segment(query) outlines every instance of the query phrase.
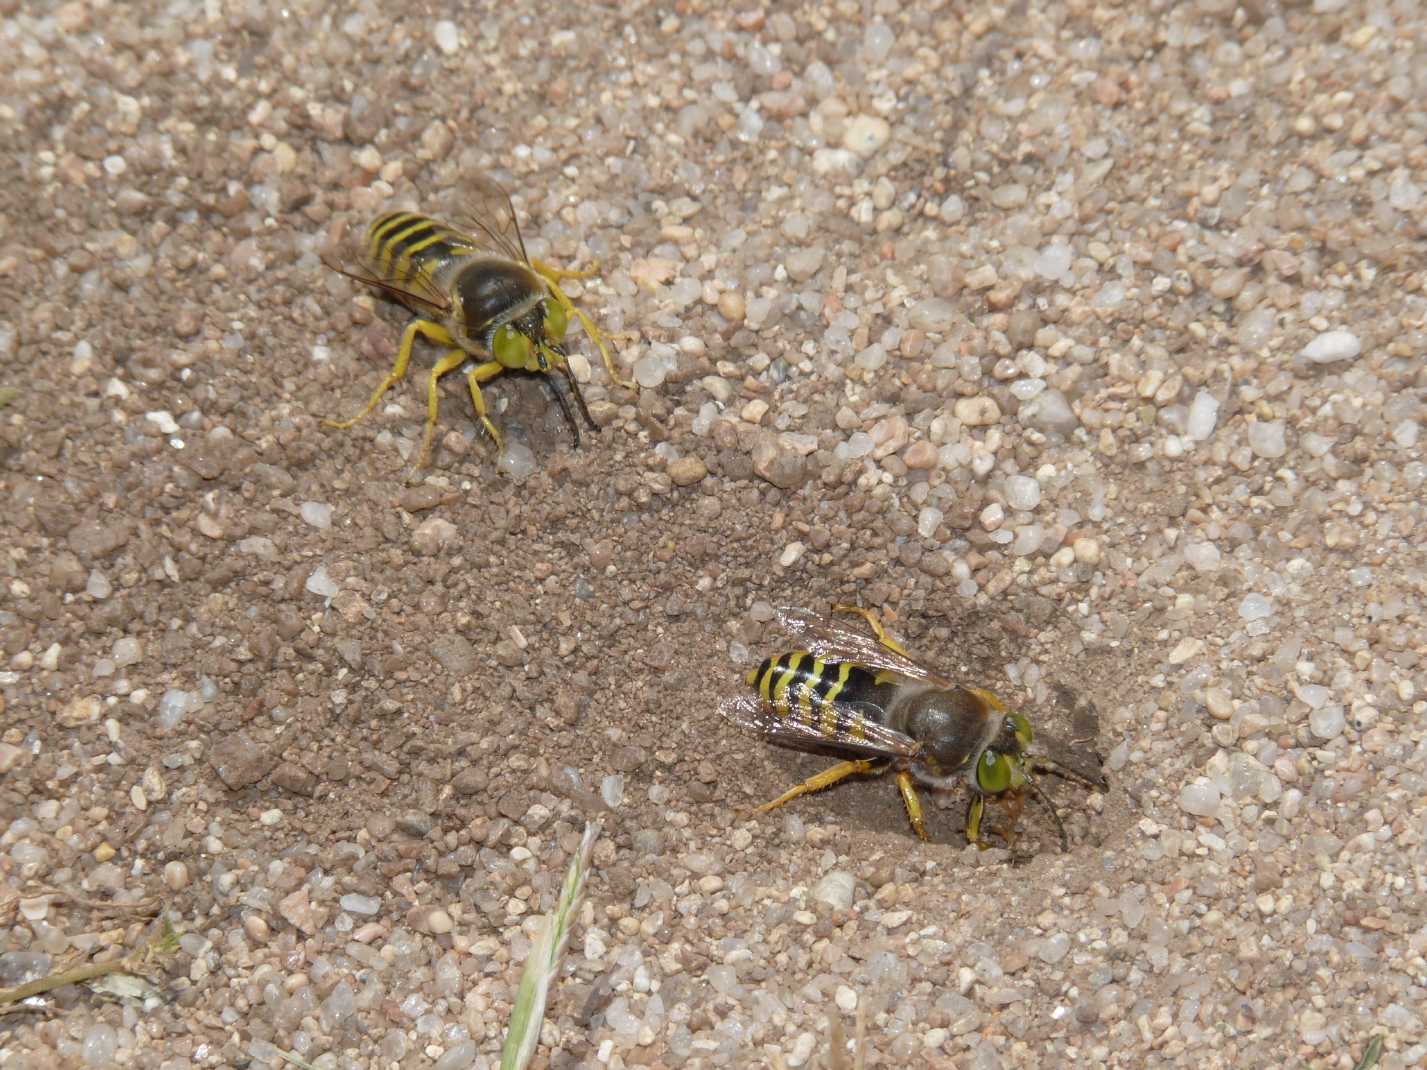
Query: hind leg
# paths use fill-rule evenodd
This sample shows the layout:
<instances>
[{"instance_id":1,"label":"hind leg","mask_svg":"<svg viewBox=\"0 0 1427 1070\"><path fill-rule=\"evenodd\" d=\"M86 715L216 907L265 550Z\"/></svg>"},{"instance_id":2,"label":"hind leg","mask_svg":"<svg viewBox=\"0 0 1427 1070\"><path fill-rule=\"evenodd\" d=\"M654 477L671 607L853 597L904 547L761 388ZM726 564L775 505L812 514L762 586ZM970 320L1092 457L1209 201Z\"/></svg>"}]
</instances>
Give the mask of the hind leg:
<instances>
[{"instance_id":1,"label":"hind leg","mask_svg":"<svg viewBox=\"0 0 1427 1070\"><path fill-rule=\"evenodd\" d=\"M831 786L850 776L868 773L874 770L878 763L870 758L843 762L809 778L800 784L790 789L774 800L758 807L751 813L755 815L769 812L803 795L818 791Z\"/></svg>"},{"instance_id":2,"label":"hind leg","mask_svg":"<svg viewBox=\"0 0 1427 1070\"><path fill-rule=\"evenodd\" d=\"M323 420L325 426L340 429L349 428L370 413L389 389L404 378L407 372L416 338L421 336L437 345L455 348L456 341L443 326L433 321L418 319L409 324L403 333L394 367L374 392L365 407L348 420Z\"/></svg>"}]
</instances>

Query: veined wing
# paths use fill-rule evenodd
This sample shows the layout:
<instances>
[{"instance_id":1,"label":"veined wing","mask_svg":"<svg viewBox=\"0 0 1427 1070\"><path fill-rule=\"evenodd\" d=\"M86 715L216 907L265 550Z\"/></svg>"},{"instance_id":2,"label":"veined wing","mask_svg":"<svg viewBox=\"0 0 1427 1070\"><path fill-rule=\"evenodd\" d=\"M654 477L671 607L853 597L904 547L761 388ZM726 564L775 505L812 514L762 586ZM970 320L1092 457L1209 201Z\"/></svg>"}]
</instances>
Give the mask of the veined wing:
<instances>
[{"instance_id":1,"label":"veined wing","mask_svg":"<svg viewBox=\"0 0 1427 1070\"><path fill-rule=\"evenodd\" d=\"M814 709L820 723L809 723L804 717L781 714L757 695L741 694L724 699L718 710L725 719L770 741L802 750L829 750L881 758L908 758L920 753L920 744L905 734L890 728L873 719L866 704L843 703L838 701L820 703ZM828 733L821 726L822 718L830 714L836 718L836 724L857 727Z\"/></svg>"},{"instance_id":2,"label":"veined wing","mask_svg":"<svg viewBox=\"0 0 1427 1070\"><path fill-rule=\"evenodd\" d=\"M371 259L366 248L365 232L349 230L334 248L323 253L321 259L328 268L377 289L389 296L437 316L447 314L451 308L451 298L437 288L425 272L417 270L408 277L394 278L385 273Z\"/></svg>"},{"instance_id":3,"label":"veined wing","mask_svg":"<svg viewBox=\"0 0 1427 1070\"><path fill-rule=\"evenodd\" d=\"M826 661L852 662L926 682L941 688L955 688L956 683L910 657L897 653L880 642L872 635L854 628L838 620L793 607L783 607L775 610L775 619L781 628L812 654Z\"/></svg>"},{"instance_id":4,"label":"veined wing","mask_svg":"<svg viewBox=\"0 0 1427 1070\"><path fill-rule=\"evenodd\" d=\"M459 230L475 251L483 251L524 264L529 263L513 205L507 191L487 175L478 173L471 179L451 220L452 226Z\"/></svg>"}]
</instances>

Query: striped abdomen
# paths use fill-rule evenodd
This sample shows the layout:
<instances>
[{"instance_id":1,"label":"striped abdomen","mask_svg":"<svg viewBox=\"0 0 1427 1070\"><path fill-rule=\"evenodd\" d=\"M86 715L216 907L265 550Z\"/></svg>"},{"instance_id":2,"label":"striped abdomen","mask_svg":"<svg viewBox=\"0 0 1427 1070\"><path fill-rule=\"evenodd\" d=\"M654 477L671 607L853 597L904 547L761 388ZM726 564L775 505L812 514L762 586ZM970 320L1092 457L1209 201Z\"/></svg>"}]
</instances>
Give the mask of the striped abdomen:
<instances>
[{"instance_id":1,"label":"striped abdomen","mask_svg":"<svg viewBox=\"0 0 1427 1070\"><path fill-rule=\"evenodd\" d=\"M474 250L460 233L429 217L416 213L399 211L385 214L373 222L367 231L366 252L370 265L380 277L401 288L420 290L410 285L419 275L430 288L441 289L437 279L457 259L471 256Z\"/></svg>"},{"instance_id":2,"label":"striped abdomen","mask_svg":"<svg viewBox=\"0 0 1427 1070\"><path fill-rule=\"evenodd\" d=\"M866 739L866 721L881 723L897 684L857 664L842 662L826 662L805 651L795 651L767 659L747 674L746 680L779 715L801 720L832 741L854 741ZM852 708L865 705L865 712Z\"/></svg>"}]
</instances>

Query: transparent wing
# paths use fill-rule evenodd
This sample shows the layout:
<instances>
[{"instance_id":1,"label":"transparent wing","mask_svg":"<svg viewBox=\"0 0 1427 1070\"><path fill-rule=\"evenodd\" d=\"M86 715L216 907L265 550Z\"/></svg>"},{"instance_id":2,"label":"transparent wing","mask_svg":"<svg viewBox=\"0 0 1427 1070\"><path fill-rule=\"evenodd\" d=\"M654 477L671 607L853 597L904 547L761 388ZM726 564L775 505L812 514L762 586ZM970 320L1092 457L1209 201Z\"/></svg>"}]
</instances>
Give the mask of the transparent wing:
<instances>
[{"instance_id":1,"label":"transparent wing","mask_svg":"<svg viewBox=\"0 0 1427 1070\"><path fill-rule=\"evenodd\" d=\"M770 741L798 749L823 751L828 750L888 758L908 758L920 753L920 745L910 737L870 719L867 705L834 702L823 705L861 720L864 738L856 739L844 734L830 735L800 719L782 716L755 694L742 694L724 699L718 710L725 719Z\"/></svg>"},{"instance_id":2,"label":"transparent wing","mask_svg":"<svg viewBox=\"0 0 1427 1070\"><path fill-rule=\"evenodd\" d=\"M950 688L957 686L955 682L935 672L926 666L885 646L872 635L835 619L823 616L796 607L783 607L775 610L775 619L781 628L812 654L826 661L841 661L852 662L927 682L939 687Z\"/></svg>"},{"instance_id":3,"label":"transparent wing","mask_svg":"<svg viewBox=\"0 0 1427 1070\"><path fill-rule=\"evenodd\" d=\"M529 263L513 205L507 191L487 175L478 173L471 179L451 220L453 227L463 233L475 250L487 252L522 263Z\"/></svg>"},{"instance_id":4,"label":"transparent wing","mask_svg":"<svg viewBox=\"0 0 1427 1070\"><path fill-rule=\"evenodd\" d=\"M439 315L450 312L451 298L437 289L427 276L418 272L410 278L394 278L385 274L370 259L365 248L365 229L355 231L349 230L332 249L325 251L321 257L324 264L332 270L377 289L389 296L421 311Z\"/></svg>"}]
</instances>

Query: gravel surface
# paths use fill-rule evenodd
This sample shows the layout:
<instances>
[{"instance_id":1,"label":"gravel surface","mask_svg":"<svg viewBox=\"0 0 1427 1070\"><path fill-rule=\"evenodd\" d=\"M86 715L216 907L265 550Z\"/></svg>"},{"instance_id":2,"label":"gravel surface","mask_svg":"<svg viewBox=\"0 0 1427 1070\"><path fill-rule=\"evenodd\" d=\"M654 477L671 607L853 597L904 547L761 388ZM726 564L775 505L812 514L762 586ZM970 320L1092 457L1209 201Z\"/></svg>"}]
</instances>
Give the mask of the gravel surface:
<instances>
[{"instance_id":1,"label":"gravel surface","mask_svg":"<svg viewBox=\"0 0 1427 1070\"><path fill-rule=\"evenodd\" d=\"M809 2L766 9L693 0L556 7L240 1L0 3L0 388L19 392L0 412L0 988L143 943L159 906L182 936L147 1007L71 987L0 1021L0 1067L274 1067L286 1051L318 1068L495 1067L522 961L588 817L605 828L536 1066L829 1067L829 1020L862 1040L866 1067L1352 1067L1378 1035L1385 1070L1427 1066L1427 702L1422 424L1427 371L1427 15L1415 0L1203 0L1179 4ZM741 734L715 712L748 665L780 648L772 606L877 606L912 649L1063 733L1094 710L1109 793L1048 781L1072 839L1063 855L1044 809L1027 805L1024 864L964 846L961 791L925 800L932 844L913 839L890 780L855 781L752 821L746 811L827 763ZM319 421L355 411L390 364L405 316L319 264L330 236L393 203L438 212L479 168L513 188L531 253L603 273L569 291L610 333L636 390L615 386L589 345L574 366L602 432L577 453L542 381L504 375L486 389L513 453L499 469L455 377L446 384L433 464L410 486L433 350L363 423L339 432Z\"/></svg>"}]
</instances>

